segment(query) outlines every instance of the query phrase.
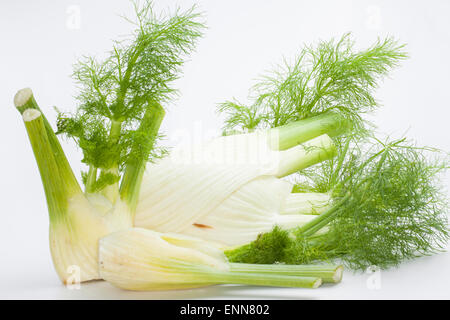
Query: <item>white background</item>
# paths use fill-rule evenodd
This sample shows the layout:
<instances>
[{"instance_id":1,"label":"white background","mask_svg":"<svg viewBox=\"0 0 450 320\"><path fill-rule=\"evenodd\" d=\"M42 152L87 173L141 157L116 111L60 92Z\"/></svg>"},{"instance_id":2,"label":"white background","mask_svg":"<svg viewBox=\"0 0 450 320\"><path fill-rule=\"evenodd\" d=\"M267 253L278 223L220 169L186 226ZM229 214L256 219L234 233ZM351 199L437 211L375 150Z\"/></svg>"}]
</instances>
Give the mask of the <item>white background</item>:
<instances>
[{"instance_id":1,"label":"white background","mask_svg":"<svg viewBox=\"0 0 450 320\"><path fill-rule=\"evenodd\" d=\"M187 291L139 293L122 291L102 282L83 284L80 290L68 290L61 285L52 266L48 245L48 219L45 200L38 172L21 119L12 102L15 92L24 87L31 87L41 107L54 124L53 106L72 111L75 106L74 95L76 91L70 76L73 62L83 54L99 56L111 48L111 40L130 32L131 28L118 14L133 15L129 1L97 0L93 1L5 0L0 2L0 101L3 113L0 129L0 167L2 171L0 182L0 298L204 298L331 298L379 299L384 298L450 298L450 254L446 253L405 263L401 267L374 275L346 273L341 284L314 290L220 286ZM217 103L233 97L245 99L248 89L259 74L279 62L282 56L292 57L304 43L340 36L350 30L359 47L373 43L379 36L392 35L406 43L411 57L384 82L376 95L385 106L373 116L381 131L397 136L405 134L421 143L450 151L449 124L450 18L450 0L413 1L409 0L383 1L333 1L199 0L200 9L205 12L209 28L184 70L184 77L176 83L182 96L170 106L163 127L168 136L167 145L176 144L181 132L191 134L200 128L203 137L218 135L222 121L215 111ZM79 173L81 156L72 143L63 142L64 147L75 171ZM181 7L189 7L194 1L160 1L155 1L157 9L173 8L177 2ZM448 174L445 182L448 187L450 178Z\"/></svg>"}]
</instances>

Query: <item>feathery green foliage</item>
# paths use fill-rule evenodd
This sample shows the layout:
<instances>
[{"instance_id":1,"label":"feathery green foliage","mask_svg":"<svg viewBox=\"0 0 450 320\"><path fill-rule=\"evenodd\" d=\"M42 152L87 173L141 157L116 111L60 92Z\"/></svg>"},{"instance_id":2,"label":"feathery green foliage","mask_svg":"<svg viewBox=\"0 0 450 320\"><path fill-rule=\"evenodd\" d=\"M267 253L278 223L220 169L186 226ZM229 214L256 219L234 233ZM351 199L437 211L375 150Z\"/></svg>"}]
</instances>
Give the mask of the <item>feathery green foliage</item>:
<instances>
[{"instance_id":1,"label":"feathery green foliage","mask_svg":"<svg viewBox=\"0 0 450 320\"><path fill-rule=\"evenodd\" d=\"M227 101L219 105L219 112L224 113L226 117L224 128L225 132L246 131L258 128L272 128L327 112L337 112L349 120L354 125L354 132L362 132L366 125L362 115L373 110L377 106L377 102L373 95L373 90L378 87L378 82L407 55L403 50L404 46L399 44L392 37L377 41L374 45L364 51L354 52L354 45L349 33L337 41L333 40L319 42L316 47L310 46L305 47L292 63L286 60L273 71L263 76L250 92L251 104L247 105L234 101Z\"/></svg>"},{"instance_id":2,"label":"feathery green foliage","mask_svg":"<svg viewBox=\"0 0 450 320\"><path fill-rule=\"evenodd\" d=\"M179 77L184 59L194 48L196 41L202 34L203 25L201 15L193 8L184 12L178 11L168 17L157 15L152 11L152 3L148 0L141 5L135 2L136 21L131 21L135 26L135 32L126 40L114 42L113 49L107 58L102 61L87 56L77 64L73 75L79 86L80 92L78 96L79 108L74 114L58 113L58 133L75 139L84 154L83 162L94 169L98 168L103 169L99 183L93 182L97 188L104 184L116 183L118 179L111 179L110 174L118 175L118 170L123 170L129 160L139 158L147 160L155 155L154 142L158 139L157 131L155 137L147 137L146 126L140 126L146 112L156 103L160 104L165 103L177 93L171 83ZM152 145L143 152L141 148L133 148L137 140L153 140Z\"/></svg>"},{"instance_id":3,"label":"feathery green foliage","mask_svg":"<svg viewBox=\"0 0 450 320\"><path fill-rule=\"evenodd\" d=\"M224 130L229 131L246 131L258 128L272 128L295 121L330 112L337 113L354 126L351 134L335 139L339 156L335 158L299 172L294 192L329 192L335 201L329 210L298 230L284 231L277 228L270 233L262 235L252 243L226 253L233 262L273 263L278 262L301 264L319 260L341 259L354 269L363 269L373 264L383 268L399 264L402 260L432 253L442 248L449 237L446 214L447 204L440 192L437 178L440 171L448 167L447 161L430 160L426 157L431 154L436 155L435 150L415 147L402 140L386 143L374 138L367 129L370 124L362 116L376 108L378 104L372 94L378 82L407 55L402 51L404 47L391 38L380 40L368 49L354 53L351 35L347 34L337 41L320 42L316 47L305 47L292 64L285 61L279 69L264 76L251 92L253 103L249 106L229 101L220 105L219 110L227 115Z\"/></svg>"},{"instance_id":4,"label":"feathery green foliage","mask_svg":"<svg viewBox=\"0 0 450 320\"><path fill-rule=\"evenodd\" d=\"M242 262L254 264L272 264L276 262L285 260L285 249L292 246L293 240L290 236L288 231L282 229L277 226L269 233L259 234L256 240L248 244L226 252L228 259L235 262Z\"/></svg>"},{"instance_id":5,"label":"feathery green foliage","mask_svg":"<svg viewBox=\"0 0 450 320\"><path fill-rule=\"evenodd\" d=\"M333 207L305 226L290 232L296 237L285 243L283 254L273 255L271 260L266 254L264 263L284 262L290 264L302 264L314 261L340 259L353 269L364 269L373 265L383 268L397 265L403 260L434 253L444 248L449 238L447 215L447 203L439 188L439 174L449 167L448 158L441 158L435 149L417 147L408 143L403 139L391 142L371 141L361 145L361 141L353 141L349 138L341 145L339 157L331 161L322 163L318 168L312 169L305 173L302 183L298 185L298 192L303 190L332 193L334 200ZM271 241L264 243L256 243L236 249L240 252L230 252L229 257L235 262L245 262L263 251L262 245L271 248ZM258 239L271 238L273 243L279 243L279 238L284 240L289 232L280 233L277 229L270 234ZM428 156L434 157L431 161Z\"/></svg>"}]
</instances>

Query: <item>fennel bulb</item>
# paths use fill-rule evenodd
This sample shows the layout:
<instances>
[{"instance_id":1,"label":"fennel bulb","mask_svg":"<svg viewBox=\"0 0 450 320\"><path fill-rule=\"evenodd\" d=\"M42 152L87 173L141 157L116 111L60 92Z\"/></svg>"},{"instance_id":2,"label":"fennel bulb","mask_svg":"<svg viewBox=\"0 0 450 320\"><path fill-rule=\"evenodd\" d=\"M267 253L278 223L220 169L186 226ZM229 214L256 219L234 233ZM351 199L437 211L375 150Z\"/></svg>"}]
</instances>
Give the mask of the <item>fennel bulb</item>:
<instances>
[{"instance_id":1,"label":"fennel bulb","mask_svg":"<svg viewBox=\"0 0 450 320\"><path fill-rule=\"evenodd\" d=\"M319 162L332 158L335 151L333 142L325 133L304 142L298 128L303 128L304 122L300 121L295 125L290 125L288 135L283 126L275 131L259 132L221 137L203 145L197 145L179 148L166 158L153 165L148 165L144 176L134 221L135 226L163 232L175 232L198 237L231 246L243 244L254 240L260 233L269 231L276 225L286 228L297 227L310 221L313 214L324 210L328 202L328 195L305 194L298 196L291 193L293 185L280 178ZM336 116L332 115L328 118L321 117L316 120L316 127L321 128L325 120L336 124ZM278 150L281 140L284 146L291 148L284 150ZM307 139L312 133L308 131ZM316 129L317 134L323 133Z\"/></svg>"}]
</instances>

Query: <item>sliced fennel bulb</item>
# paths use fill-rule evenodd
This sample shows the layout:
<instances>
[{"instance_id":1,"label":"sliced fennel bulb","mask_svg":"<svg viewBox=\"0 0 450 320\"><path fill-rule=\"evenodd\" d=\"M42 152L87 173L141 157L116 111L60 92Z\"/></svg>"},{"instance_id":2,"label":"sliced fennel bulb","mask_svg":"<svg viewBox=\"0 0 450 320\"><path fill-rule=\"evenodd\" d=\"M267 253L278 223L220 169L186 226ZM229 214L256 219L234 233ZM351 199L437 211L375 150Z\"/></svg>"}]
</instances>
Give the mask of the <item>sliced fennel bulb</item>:
<instances>
[{"instance_id":1,"label":"sliced fennel bulb","mask_svg":"<svg viewBox=\"0 0 450 320\"><path fill-rule=\"evenodd\" d=\"M277 266L258 266L257 270L253 270L251 265L244 265L240 266L229 263L222 251L213 244L209 242L176 234L163 234L146 229L133 228L110 234L99 241L99 254L100 274L103 279L120 288L131 290L165 290L190 288L227 283L275 286L318 288L323 281L310 269L305 271L308 276L303 276L301 265L290 270L284 270L280 275L275 273ZM326 273L333 273L337 270L335 266ZM319 274L323 274L320 269ZM329 275L324 275L329 279Z\"/></svg>"},{"instance_id":2,"label":"sliced fennel bulb","mask_svg":"<svg viewBox=\"0 0 450 320\"><path fill-rule=\"evenodd\" d=\"M312 219L312 215L303 215L299 213L313 214L321 211L328 195L320 195L319 206L315 195L299 197L289 195L292 189L291 184L279 178L334 156L335 149L332 140L325 134L304 142L294 135L290 144L284 139L283 145L292 147L283 151L274 149L274 141L283 141L283 137L277 131L257 132L253 133L221 137L203 145L196 145L177 149L168 157L155 164L148 166L144 176L134 222L136 226L163 232L175 232L199 237L232 246L246 243L255 239L259 233L270 231L276 224L286 228L293 228L308 222ZM292 203L298 205L298 209L292 207ZM290 134L297 132L291 129ZM300 145L293 145L299 141Z\"/></svg>"}]
</instances>

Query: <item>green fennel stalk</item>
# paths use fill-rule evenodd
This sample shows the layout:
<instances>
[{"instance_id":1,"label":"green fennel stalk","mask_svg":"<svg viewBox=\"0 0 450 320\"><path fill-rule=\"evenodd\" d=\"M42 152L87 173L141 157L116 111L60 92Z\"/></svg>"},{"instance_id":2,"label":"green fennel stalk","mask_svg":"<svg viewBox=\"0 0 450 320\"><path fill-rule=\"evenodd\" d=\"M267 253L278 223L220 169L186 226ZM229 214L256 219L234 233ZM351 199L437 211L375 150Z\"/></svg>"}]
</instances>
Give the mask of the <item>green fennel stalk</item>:
<instances>
[{"instance_id":1,"label":"green fennel stalk","mask_svg":"<svg viewBox=\"0 0 450 320\"><path fill-rule=\"evenodd\" d=\"M268 274L289 275L307 277L317 277L328 283L337 283L342 280L343 268L341 265L297 265L275 264L268 265L258 264L231 263L231 272L248 272L252 273L257 272Z\"/></svg>"},{"instance_id":2,"label":"green fennel stalk","mask_svg":"<svg viewBox=\"0 0 450 320\"><path fill-rule=\"evenodd\" d=\"M32 109L37 110L41 113L42 117L42 121L46 131L48 140L50 144L52 153L56 161L61 168L61 170L65 176L66 181L74 187L80 189L77 191L81 192L81 188L79 186L75 176L60 144L51 126L39 107L34 97L32 90L28 88L18 91L14 98L14 104L18 111L23 115L24 111L28 109Z\"/></svg>"},{"instance_id":3,"label":"green fennel stalk","mask_svg":"<svg viewBox=\"0 0 450 320\"><path fill-rule=\"evenodd\" d=\"M45 121L38 108L33 109L27 109L22 112L23 118L28 135L38 166L45 190L50 220L52 222L65 223L65 213L67 209L69 198L82 194L78 184L74 178L71 170L63 170L64 167L56 160L55 154L52 148L55 145L50 143L51 138L48 137L48 132L46 128Z\"/></svg>"}]
</instances>

